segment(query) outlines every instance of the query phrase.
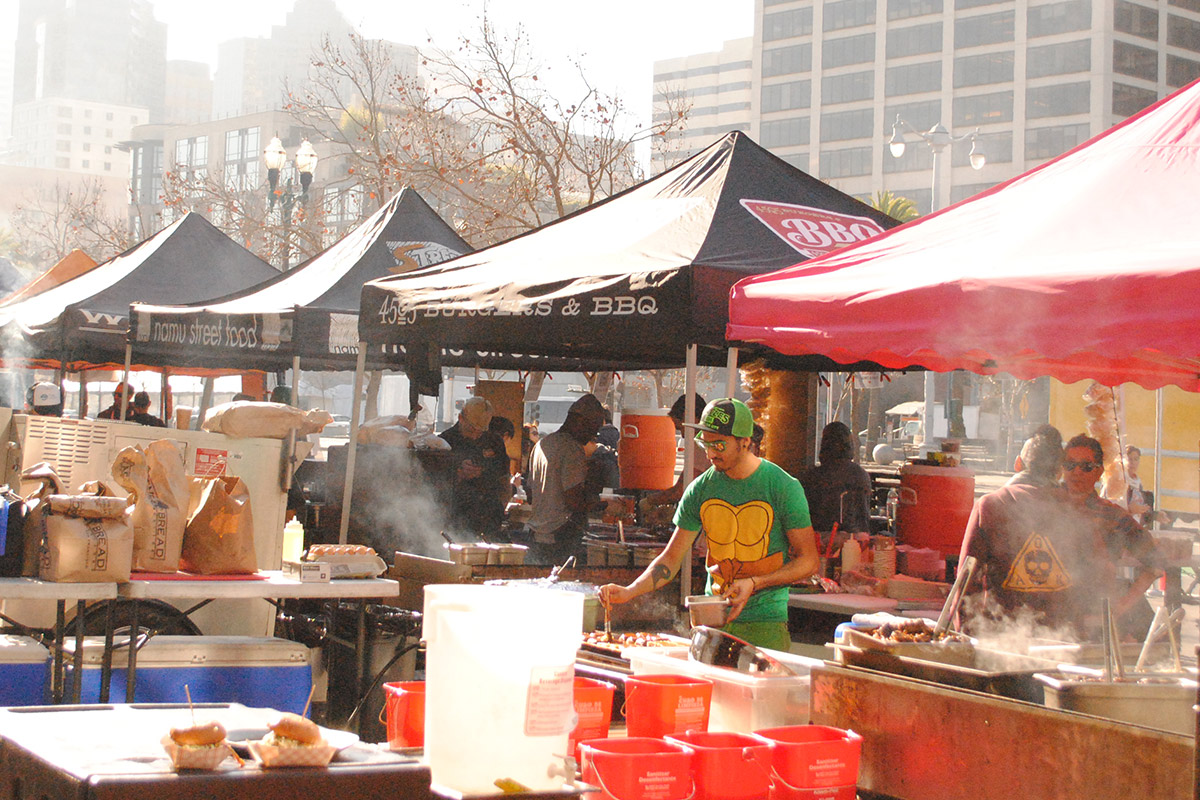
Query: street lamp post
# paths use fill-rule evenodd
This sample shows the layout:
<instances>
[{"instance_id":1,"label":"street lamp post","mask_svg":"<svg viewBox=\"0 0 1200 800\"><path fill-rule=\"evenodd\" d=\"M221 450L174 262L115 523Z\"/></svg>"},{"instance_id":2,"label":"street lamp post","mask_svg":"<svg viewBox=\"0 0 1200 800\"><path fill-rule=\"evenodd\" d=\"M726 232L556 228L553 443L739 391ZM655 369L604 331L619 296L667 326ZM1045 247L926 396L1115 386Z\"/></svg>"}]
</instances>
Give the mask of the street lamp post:
<instances>
[{"instance_id":1,"label":"street lamp post","mask_svg":"<svg viewBox=\"0 0 1200 800\"><path fill-rule=\"evenodd\" d=\"M268 211L273 210L277 201L280 206L280 213L283 226L282 271L288 271L290 264L290 231L293 210L297 199L302 206L307 203L309 190L318 159L318 156L308 139L303 140L297 150L294 159L294 164L300 180L300 192L295 191L292 179L289 177L284 187L279 187L280 173L287 161L287 154L279 137L274 136L263 152L264 161L267 167L268 183Z\"/></svg>"},{"instance_id":2,"label":"street lamp post","mask_svg":"<svg viewBox=\"0 0 1200 800\"><path fill-rule=\"evenodd\" d=\"M940 206L942 173L941 160L943 152L953 143L970 140L969 160L971 167L978 172L986 165L986 157L978 143L978 129L955 137L939 121L927 131L919 131L897 114L888 145L891 155L896 158L901 158L907 149L906 132L914 134L929 147L932 153L932 184L931 213L939 210ZM924 386L924 406L922 414L924 434L924 441L928 444L933 438L933 417L932 410L935 393L935 372L926 371ZM947 404L950 399L948 390Z\"/></svg>"}]
</instances>

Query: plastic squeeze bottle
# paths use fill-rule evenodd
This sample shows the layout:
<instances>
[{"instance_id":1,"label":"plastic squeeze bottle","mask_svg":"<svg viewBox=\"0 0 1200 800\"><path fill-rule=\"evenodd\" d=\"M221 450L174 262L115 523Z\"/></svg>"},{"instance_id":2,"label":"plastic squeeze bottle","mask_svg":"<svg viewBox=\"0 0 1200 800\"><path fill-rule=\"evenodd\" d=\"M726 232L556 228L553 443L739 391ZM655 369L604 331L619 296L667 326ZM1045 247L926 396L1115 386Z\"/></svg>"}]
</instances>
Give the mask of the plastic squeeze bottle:
<instances>
[{"instance_id":1,"label":"plastic squeeze bottle","mask_svg":"<svg viewBox=\"0 0 1200 800\"><path fill-rule=\"evenodd\" d=\"M304 529L302 523L295 519L286 522L283 530L282 549L282 560L286 562L301 562L304 546Z\"/></svg>"}]
</instances>

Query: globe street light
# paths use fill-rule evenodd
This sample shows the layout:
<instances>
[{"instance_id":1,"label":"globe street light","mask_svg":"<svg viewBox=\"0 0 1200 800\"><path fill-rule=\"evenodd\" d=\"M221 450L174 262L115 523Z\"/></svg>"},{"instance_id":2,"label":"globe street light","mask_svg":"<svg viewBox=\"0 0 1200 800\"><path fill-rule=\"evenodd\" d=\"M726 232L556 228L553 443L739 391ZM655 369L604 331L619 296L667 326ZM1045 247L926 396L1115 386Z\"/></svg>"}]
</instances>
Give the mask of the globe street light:
<instances>
[{"instance_id":1,"label":"globe street light","mask_svg":"<svg viewBox=\"0 0 1200 800\"><path fill-rule=\"evenodd\" d=\"M310 142L306 139L302 141L295 154L294 165L300 181L300 192L295 191L292 179L288 178L284 187L279 187L280 172L286 164L287 154L279 137L275 136L269 142L263 153L268 179L268 211L273 210L278 201L283 226L282 271L289 270L290 252L290 228L293 209L298 199L302 207L308 200L308 193L319 157Z\"/></svg>"},{"instance_id":2,"label":"globe street light","mask_svg":"<svg viewBox=\"0 0 1200 800\"><path fill-rule=\"evenodd\" d=\"M975 171L981 170L986 163L986 157L978 143L978 129L966 134L954 137L939 121L927 131L919 131L897 114L888 145L893 158L901 158L907 149L906 131L918 137L932 150L932 186L931 213L940 210L941 160L942 154L952 143L969 140L971 144L968 161ZM925 442L933 440L933 424L932 409L935 392L935 372L926 371L924 386L924 408L922 414ZM947 407L950 403L953 384L953 373L949 373L947 389Z\"/></svg>"},{"instance_id":3,"label":"globe street light","mask_svg":"<svg viewBox=\"0 0 1200 800\"><path fill-rule=\"evenodd\" d=\"M896 158L902 157L907 147L905 130L919 137L930 149L933 155L931 211L937 211L940 206L941 154L951 143L969 140L971 144L969 159L971 167L976 171L981 170L986 163L986 157L978 143L978 129L969 133L954 137L939 121L927 131L919 131L897 114L889 142L889 148L892 156Z\"/></svg>"}]
</instances>

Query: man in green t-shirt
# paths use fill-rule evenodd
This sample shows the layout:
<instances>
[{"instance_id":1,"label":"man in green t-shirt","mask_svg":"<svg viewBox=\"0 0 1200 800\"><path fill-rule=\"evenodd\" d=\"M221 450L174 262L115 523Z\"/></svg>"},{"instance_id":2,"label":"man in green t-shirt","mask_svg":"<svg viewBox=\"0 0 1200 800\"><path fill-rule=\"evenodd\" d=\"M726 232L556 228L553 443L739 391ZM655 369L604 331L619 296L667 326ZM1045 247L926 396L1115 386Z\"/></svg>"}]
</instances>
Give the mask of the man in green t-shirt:
<instances>
[{"instance_id":1,"label":"man in green t-shirt","mask_svg":"<svg viewBox=\"0 0 1200 800\"><path fill-rule=\"evenodd\" d=\"M686 426L700 429L695 439L704 449L713 466L687 486L674 517L676 528L665 549L634 582L625 587L610 583L600 588L600 601L606 605L622 603L670 583L702 529L707 539L708 594L719 594L731 599L732 609L724 630L755 645L786 651L790 645L787 623L788 586L815 573L820 561L804 492L798 481L778 466L753 454L751 446L754 425L750 409L737 399L721 398L706 405L699 424Z\"/></svg>"}]
</instances>

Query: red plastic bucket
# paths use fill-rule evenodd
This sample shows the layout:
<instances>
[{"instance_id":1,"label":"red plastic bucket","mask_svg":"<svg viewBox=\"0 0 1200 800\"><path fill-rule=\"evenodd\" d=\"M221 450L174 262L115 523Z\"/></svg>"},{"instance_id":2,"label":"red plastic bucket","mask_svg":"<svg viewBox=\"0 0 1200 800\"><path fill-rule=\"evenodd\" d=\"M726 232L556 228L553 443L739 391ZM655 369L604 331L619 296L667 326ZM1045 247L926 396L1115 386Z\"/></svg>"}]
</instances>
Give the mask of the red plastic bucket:
<instances>
[{"instance_id":1,"label":"red plastic bucket","mask_svg":"<svg viewBox=\"0 0 1200 800\"><path fill-rule=\"evenodd\" d=\"M601 788L601 792L584 795L591 800L685 800L693 795L693 784L690 776L693 753L688 747L654 738L616 738L584 741L580 743L582 781Z\"/></svg>"},{"instance_id":2,"label":"red plastic bucket","mask_svg":"<svg viewBox=\"0 0 1200 800\"><path fill-rule=\"evenodd\" d=\"M832 727L815 725L804 725L772 728L755 731L757 735L772 745L772 766L775 773L777 786L783 793L776 795L781 798L811 796L806 794L788 794L787 790L794 790L854 786L857 782L862 737L855 732Z\"/></svg>"},{"instance_id":3,"label":"red plastic bucket","mask_svg":"<svg viewBox=\"0 0 1200 800\"><path fill-rule=\"evenodd\" d=\"M660 410L628 410L621 415L621 436L618 446L618 455L621 489L662 490L670 488L675 484L676 448L676 434L673 421Z\"/></svg>"},{"instance_id":4,"label":"red plastic bucket","mask_svg":"<svg viewBox=\"0 0 1200 800\"><path fill-rule=\"evenodd\" d=\"M727 732L690 731L665 737L666 741L684 745L694 750L692 773L696 788L695 800L768 800L771 787L771 745L755 735Z\"/></svg>"},{"instance_id":5,"label":"red plastic bucket","mask_svg":"<svg viewBox=\"0 0 1200 800\"><path fill-rule=\"evenodd\" d=\"M630 737L658 737L690 730L707 731L713 683L705 679L670 674L633 675L625 680L625 711L627 732Z\"/></svg>"},{"instance_id":6,"label":"red plastic bucket","mask_svg":"<svg viewBox=\"0 0 1200 800\"><path fill-rule=\"evenodd\" d=\"M389 748L393 750L409 747L420 747L424 745L425 685L423 681L383 683L386 699L385 711L386 717L386 729Z\"/></svg>"},{"instance_id":7,"label":"red plastic bucket","mask_svg":"<svg viewBox=\"0 0 1200 800\"><path fill-rule=\"evenodd\" d=\"M608 738L615 687L605 682L577 676L574 680L574 706L578 719L577 725L569 735L568 749L574 752L577 761L579 760L578 743L584 740Z\"/></svg>"},{"instance_id":8,"label":"red plastic bucket","mask_svg":"<svg viewBox=\"0 0 1200 800\"><path fill-rule=\"evenodd\" d=\"M786 788L777 780L772 786L769 796L770 800L854 800L858 797L856 784L837 787L805 788Z\"/></svg>"}]
</instances>

